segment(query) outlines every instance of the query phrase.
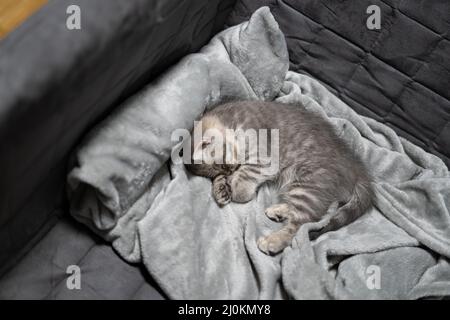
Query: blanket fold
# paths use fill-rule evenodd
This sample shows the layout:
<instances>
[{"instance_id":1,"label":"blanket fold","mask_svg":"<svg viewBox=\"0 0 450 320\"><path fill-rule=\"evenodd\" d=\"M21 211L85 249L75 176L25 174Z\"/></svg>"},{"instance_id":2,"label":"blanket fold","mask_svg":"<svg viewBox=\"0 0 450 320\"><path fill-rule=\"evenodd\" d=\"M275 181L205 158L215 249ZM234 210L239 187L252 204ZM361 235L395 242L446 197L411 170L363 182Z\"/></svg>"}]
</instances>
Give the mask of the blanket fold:
<instances>
[{"instance_id":1,"label":"blanket fold","mask_svg":"<svg viewBox=\"0 0 450 320\"><path fill-rule=\"evenodd\" d=\"M171 140L171 133L177 129L191 129L194 120L200 116L206 108L230 99L262 99L271 100L276 96L282 84L289 65L286 45L284 38L268 8L260 8L250 21L224 31L213 38L210 43L203 48L200 53L189 55L160 78L129 99L87 136L75 156L76 166L68 175L68 194L71 201L71 212L76 219L84 223L101 236L112 243L115 249L125 258L135 262L139 261L140 255L136 241L136 222L144 216L153 200L154 191L160 189L164 184L164 177L150 183L158 171L168 159L175 142Z\"/></svg>"},{"instance_id":2,"label":"blanket fold","mask_svg":"<svg viewBox=\"0 0 450 320\"><path fill-rule=\"evenodd\" d=\"M88 135L75 154L76 163L68 176L68 192L73 216L109 241L126 261L142 263L168 296L175 299L349 299L401 298L410 299L450 295L450 174L441 160L399 137L386 126L356 113L319 83L308 76L288 71L289 61L284 37L268 8L264 7L256 11L248 22L228 29L217 35L199 53L188 56L157 80L127 101ZM220 209L211 196L211 183L208 179L190 175L182 164L169 161L170 155L179 151L180 144L171 138L175 129L191 129L194 121L208 108L231 99L259 99L301 104L330 121L336 131L367 163L375 179L374 186L377 196L374 208L350 225L311 241L310 232L326 224L334 209L322 221L302 225L291 246L275 257L267 256L258 250L255 239L280 228L280 224L271 221L264 214L264 209L276 200L276 192L269 186L263 186L254 200L245 204L233 203Z\"/></svg>"}]
</instances>

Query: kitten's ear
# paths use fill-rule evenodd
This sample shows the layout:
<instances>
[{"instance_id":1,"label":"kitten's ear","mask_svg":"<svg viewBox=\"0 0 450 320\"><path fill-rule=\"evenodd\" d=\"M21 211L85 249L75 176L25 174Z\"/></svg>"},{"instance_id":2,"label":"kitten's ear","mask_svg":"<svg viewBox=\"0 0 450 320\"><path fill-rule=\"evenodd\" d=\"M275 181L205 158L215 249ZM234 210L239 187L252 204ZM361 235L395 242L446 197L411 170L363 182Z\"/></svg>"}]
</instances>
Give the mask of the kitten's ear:
<instances>
[{"instance_id":1,"label":"kitten's ear","mask_svg":"<svg viewBox=\"0 0 450 320\"><path fill-rule=\"evenodd\" d=\"M192 157L194 162L196 162L201 163L201 162L203 159L203 150L204 148L212 143L212 141L211 137L202 137L201 141L200 141L195 145L194 146L193 155Z\"/></svg>"}]
</instances>

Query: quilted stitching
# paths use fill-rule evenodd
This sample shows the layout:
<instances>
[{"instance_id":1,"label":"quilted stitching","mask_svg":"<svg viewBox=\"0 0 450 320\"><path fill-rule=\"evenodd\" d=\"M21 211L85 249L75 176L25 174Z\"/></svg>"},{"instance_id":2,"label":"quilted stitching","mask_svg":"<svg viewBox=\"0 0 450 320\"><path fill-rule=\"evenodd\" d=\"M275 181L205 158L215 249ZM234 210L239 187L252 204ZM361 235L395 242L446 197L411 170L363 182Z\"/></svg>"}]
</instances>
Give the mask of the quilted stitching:
<instances>
[{"instance_id":1,"label":"quilted stitching","mask_svg":"<svg viewBox=\"0 0 450 320\"><path fill-rule=\"evenodd\" d=\"M233 25L245 20L258 6L269 5L286 36L293 70L311 75L322 82L344 101L361 114L372 117L391 126L399 134L427 150L439 156L450 166L449 130L450 116L450 68L450 61L448 32L449 28L450 4L446 0L418 1L382 0L348 1L305 0L301 1L285 0L268 0L256 2L251 0L239 0L227 24ZM379 5L382 12L382 30L368 30L365 25L367 16L364 9L373 4Z\"/></svg>"}]
</instances>

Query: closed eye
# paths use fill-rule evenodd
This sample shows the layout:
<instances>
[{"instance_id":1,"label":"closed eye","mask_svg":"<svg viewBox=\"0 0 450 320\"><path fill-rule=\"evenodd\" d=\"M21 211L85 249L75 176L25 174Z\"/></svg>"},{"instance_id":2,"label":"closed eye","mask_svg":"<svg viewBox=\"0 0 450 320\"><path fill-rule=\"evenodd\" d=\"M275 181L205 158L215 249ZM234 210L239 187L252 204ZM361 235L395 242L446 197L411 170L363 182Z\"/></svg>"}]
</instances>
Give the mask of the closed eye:
<instances>
[{"instance_id":1,"label":"closed eye","mask_svg":"<svg viewBox=\"0 0 450 320\"><path fill-rule=\"evenodd\" d=\"M211 143L212 142L207 141L203 141L201 145L202 150L203 149Z\"/></svg>"}]
</instances>

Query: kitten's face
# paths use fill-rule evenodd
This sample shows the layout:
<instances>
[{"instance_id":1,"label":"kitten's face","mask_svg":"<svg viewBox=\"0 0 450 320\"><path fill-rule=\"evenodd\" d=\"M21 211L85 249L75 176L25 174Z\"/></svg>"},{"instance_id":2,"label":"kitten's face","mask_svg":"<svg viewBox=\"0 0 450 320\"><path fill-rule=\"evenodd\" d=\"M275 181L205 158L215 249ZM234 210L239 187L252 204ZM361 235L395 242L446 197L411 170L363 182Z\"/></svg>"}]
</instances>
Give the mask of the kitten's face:
<instances>
[{"instance_id":1,"label":"kitten's face","mask_svg":"<svg viewBox=\"0 0 450 320\"><path fill-rule=\"evenodd\" d=\"M213 136L208 136L207 134L202 137L200 142L196 143L193 140L191 151L192 149L191 158L191 164L186 164L187 169L196 175L207 177L213 179L220 175L230 176L238 167L238 165L226 163L225 156L226 145L220 141L215 140Z\"/></svg>"}]
</instances>

